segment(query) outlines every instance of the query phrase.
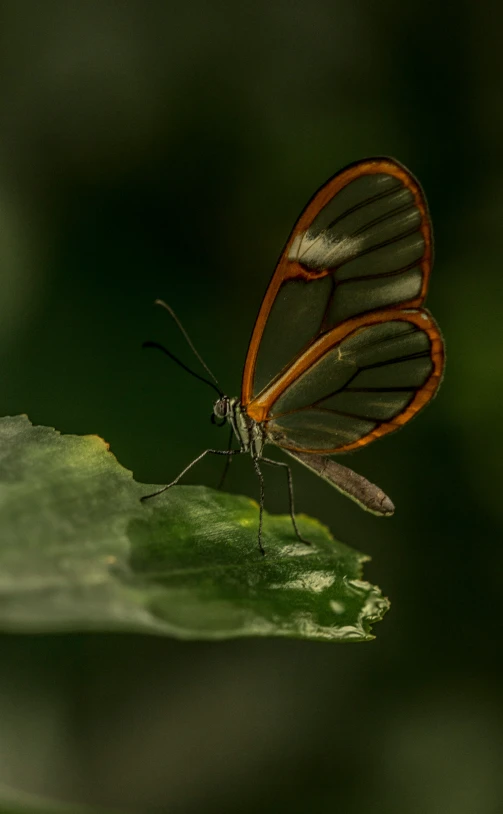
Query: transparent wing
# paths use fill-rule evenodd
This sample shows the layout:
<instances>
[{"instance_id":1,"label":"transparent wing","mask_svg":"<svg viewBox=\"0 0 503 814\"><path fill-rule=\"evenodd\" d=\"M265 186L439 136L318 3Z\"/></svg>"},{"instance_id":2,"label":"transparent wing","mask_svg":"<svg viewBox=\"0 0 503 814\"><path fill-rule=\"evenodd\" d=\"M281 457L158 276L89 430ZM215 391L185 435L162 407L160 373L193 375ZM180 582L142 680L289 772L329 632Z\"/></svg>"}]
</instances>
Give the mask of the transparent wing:
<instances>
[{"instance_id":1,"label":"transparent wing","mask_svg":"<svg viewBox=\"0 0 503 814\"><path fill-rule=\"evenodd\" d=\"M401 427L429 402L438 388L442 375L444 359L443 344L439 330L430 314L424 309L392 309L349 320L320 338L247 407L248 414L257 421L264 422L268 439L279 446L295 451L331 454L355 449Z\"/></svg>"},{"instance_id":2,"label":"transparent wing","mask_svg":"<svg viewBox=\"0 0 503 814\"><path fill-rule=\"evenodd\" d=\"M262 303L249 347L243 376L242 403L246 406L274 381L318 339L346 321L381 309L418 307L424 302L432 260L431 227L424 196L418 183L404 167L391 159L374 158L359 162L340 172L318 191L300 217L286 245Z\"/></svg>"}]
</instances>

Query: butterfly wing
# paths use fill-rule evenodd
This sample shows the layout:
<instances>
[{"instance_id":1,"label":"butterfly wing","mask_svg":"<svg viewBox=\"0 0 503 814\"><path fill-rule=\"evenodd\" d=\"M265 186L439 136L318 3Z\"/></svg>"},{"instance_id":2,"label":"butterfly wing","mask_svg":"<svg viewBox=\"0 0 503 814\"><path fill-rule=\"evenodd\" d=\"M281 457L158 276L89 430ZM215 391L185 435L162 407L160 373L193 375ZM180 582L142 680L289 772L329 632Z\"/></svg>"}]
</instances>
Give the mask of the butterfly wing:
<instances>
[{"instance_id":1,"label":"butterfly wing","mask_svg":"<svg viewBox=\"0 0 503 814\"><path fill-rule=\"evenodd\" d=\"M408 308L420 306L425 298L432 261L432 236L426 202L419 184L405 168L392 159L375 158L359 162L338 173L316 193L299 218L287 242L266 293L257 318L249 347L243 375L241 401L246 406L276 378L320 336L350 318L379 309L394 307Z\"/></svg>"},{"instance_id":2,"label":"butterfly wing","mask_svg":"<svg viewBox=\"0 0 503 814\"><path fill-rule=\"evenodd\" d=\"M439 330L428 311L419 307L425 298L432 261L431 228L424 196L417 182L401 165L390 159L369 159L347 168L330 180L312 199L298 221L286 245L261 306L250 345L243 377L242 402L251 418L264 423L269 440L292 451L329 454L352 450L402 426L432 398L441 380L443 365L443 344Z\"/></svg>"},{"instance_id":3,"label":"butterfly wing","mask_svg":"<svg viewBox=\"0 0 503 814\"><path fill-rule=\"evenodd\" d=\"M415 415L434 395L440 382L443 368L443 345L439 330L430 314L424 309L388 309L348 320L319 338L277 379L247 406L247 413L256 420L264 423L269 440L290 450L329 454L354 450L383 435L398 429Z\"/></svg>"}]
</instances>

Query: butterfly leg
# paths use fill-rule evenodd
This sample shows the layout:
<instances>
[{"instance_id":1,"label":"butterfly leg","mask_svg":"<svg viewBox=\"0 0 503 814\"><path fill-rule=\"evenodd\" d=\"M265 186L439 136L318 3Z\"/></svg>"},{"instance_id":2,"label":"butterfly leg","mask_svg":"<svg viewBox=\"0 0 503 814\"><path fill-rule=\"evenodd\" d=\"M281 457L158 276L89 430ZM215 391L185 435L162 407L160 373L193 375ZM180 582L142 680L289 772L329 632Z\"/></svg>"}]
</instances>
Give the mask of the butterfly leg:
<instances>
[{"instance_id":1,"label":"butterfly leg","mask_svg":"<svg viewBox=\"0 0 503 814\"><path fill-rule=\"evenodd\" d=\"M262 530L263 520L264 500L265 495L264 486L264 479L258 461L257 457L252 457L254 467L259 479L260 489L259 521L258 538L258 543L259 549L262 555L265 555L265 551L262 542Z\"/></svg>"},{"instance_id":2,"label":"butterfly leg","mask_svg":"<svg viewBox=\"0 0 503 814\"><path fill-rule=\"evenodd\" d=\"M311 545L311 542L304 538L300 533L296 521L294 505L294 499L293 480L290 467L287 463L281 462L266 458L262 458L262 461L273 466L286 468L288 484L289 495L290 513L292 522L297 538L303 543L307 545Z\"/></svg>"},{"instance_id":3,"label":"butterfly leg","mask_svg":"<svg viewBox=\"0 0 503 814\"><path fill-rule=\"evenodd\" d=\"M173 486L177 484L182 477L197 463L207 454L211 454L231 456L232 455L241 454L244 450L223 450L207 449L198 456L170 483L153 493L145 495L140 498L142 502L159 495Z\"/></svg>"},{"instance_id":4,"label":"butterfly leg","mask_svg":"<svg viewBox=\"0 0 503 814\"><path fill-rule=\"evenodd\" d=\"M229 470L230 465L232 461L232 446L234 435L234 431L231 425L228 447L228 452L227 457L223 471L219 482L217 488L218 490L222 489L225 480Z\"/></svg>"}]
</instances>

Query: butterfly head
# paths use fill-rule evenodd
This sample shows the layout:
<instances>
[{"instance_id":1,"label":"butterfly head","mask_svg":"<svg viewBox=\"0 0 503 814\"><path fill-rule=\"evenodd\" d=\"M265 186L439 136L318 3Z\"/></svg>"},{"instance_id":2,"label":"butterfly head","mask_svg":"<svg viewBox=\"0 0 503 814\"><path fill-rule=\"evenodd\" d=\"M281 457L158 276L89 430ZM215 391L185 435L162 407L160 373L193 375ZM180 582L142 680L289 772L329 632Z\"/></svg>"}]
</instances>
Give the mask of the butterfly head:
<instances>
[{"instance_id":1,"label":"butterfly head","mask_svg":"<svg viewBox=\"0 0 503 814\"><path fill-rule=\"evenodd\" d=\"M231 412L231 400L228 396L222 395L214 404L211 419L212 423L218 423L219 426L223 426L227 421Z\"/></svg>"}]
</instances>

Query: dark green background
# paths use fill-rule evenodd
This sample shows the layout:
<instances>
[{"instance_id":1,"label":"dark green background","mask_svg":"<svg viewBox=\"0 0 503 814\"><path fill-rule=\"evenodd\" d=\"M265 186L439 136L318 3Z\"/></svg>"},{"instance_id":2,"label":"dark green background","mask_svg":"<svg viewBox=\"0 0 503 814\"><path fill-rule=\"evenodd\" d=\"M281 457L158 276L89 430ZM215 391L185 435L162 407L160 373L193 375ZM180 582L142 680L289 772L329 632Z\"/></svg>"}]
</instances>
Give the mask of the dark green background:
<instances>
[{"instance_id":1,"label":"dark green background","mask_svg":"<svg viewBox=\"0 0 503 814\"><path fill-rule=\"evenodd\" d=\"M157 339L188 359L183 342L166 314L151 307L155 296L171 302L227 392L236 396L252 324L279 252L297 215L314 190L343 165L368 155L394 155L419 177L429 200L436 239L436 262L427 303L445 332L448 356L446 377L436 402L404 430L344 460L389 492L398 509L391 520L369 516L303 469L294 470L298 508L322 519L341 540L373 555L365 574L389 595L393 605L371 645L338 646L288 641L243 641L208 645L119 636L4 637L0 639L0 783L64 798L157 812L329 812L387 814L497 814L503 800L501 698L502 454L502 183L503 100L499 3L429 3L257 0L251 3L84 0L12 0L0 3L0 348L2 377L0 415L26 412L32 421L72 433L99 433L139 481L167 482L206 445L224 446L228 435L209 424L213 393L158 354L141 350L142 339ZM258 488L248 459L234 464L229 489L255 496ZM281 473L269 472L267 508L285 512L288 502ZM217 483L220 461L201 464L188 482Z\"/></svg>"}]
</instances>

